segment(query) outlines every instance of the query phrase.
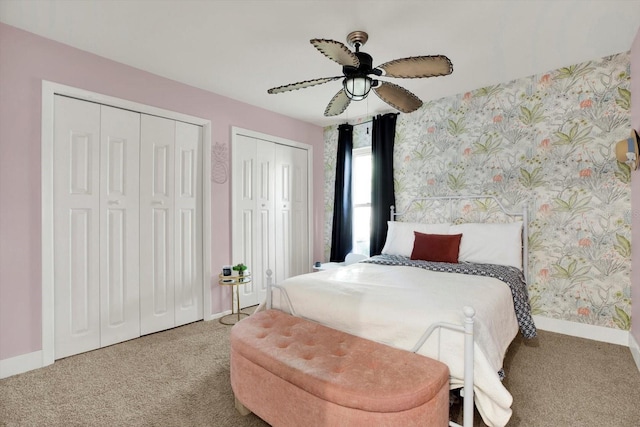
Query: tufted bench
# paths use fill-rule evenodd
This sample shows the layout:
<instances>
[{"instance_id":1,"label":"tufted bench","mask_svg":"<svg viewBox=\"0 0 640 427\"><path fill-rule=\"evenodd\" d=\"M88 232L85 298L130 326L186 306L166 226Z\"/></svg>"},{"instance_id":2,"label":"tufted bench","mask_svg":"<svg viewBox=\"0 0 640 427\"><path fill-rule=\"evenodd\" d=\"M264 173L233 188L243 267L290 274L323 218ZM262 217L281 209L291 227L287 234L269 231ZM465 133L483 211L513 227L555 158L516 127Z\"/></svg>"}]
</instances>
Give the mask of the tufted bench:
<instances>
[{"instance_id":1,"label":"tufted bench","mask_svg":"<svg viewBox=\"0 0 640 427\"><path fill-rule=\"evenodd\" d=\"M275 310L258 312L234 325L231 330L230 375L237 408L244 416L251 411L273 426L438 426L447 426L449 418L449 370L445 364L426 357L361 338L300 318Z\"/></svg>"}]
</instances>

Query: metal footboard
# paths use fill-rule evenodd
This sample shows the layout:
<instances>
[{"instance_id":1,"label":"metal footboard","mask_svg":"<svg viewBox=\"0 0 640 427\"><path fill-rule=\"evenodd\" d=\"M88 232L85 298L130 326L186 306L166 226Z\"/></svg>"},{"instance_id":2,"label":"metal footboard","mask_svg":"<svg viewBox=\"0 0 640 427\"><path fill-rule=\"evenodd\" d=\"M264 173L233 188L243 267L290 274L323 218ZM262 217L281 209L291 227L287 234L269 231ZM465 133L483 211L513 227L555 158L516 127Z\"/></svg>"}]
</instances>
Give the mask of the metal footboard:
<instances>
[{"instance_id":1,"label":"metal footboard","mask_svg":"<svg viewBox=\"0 0 640 427\"><path fill-rule=\"evenodd\" d=\"M464 367L462 395L464 400L463 405L463 422L462 426L452 421L449 422L449 426L466 427L472 427L474 414L474 337L473 335L475 310L472 307L464 306L463 311L465 317L463 326L443 322L439 322L432 325L426 330L411 351L415 353L422 347L427 340L435 331L443 328L463 333L464 335ZM440 341L437 346L440 347Z\"/></svg>"},{"instance_id":2,"label":"metal footboard","mask_svg":"<svg viewBox=\"0 0 640 427\"><path fill-rule=\"evenodd\" d=\"M442 322L435 323L428 328L410 351L417 352L424 344L427 340L436 330L447 329L465 334L464 335L464 370L462 396L464 400L463 405L463 425L450 421L448 426L457 427L473 427L474 409L474 324L475 311L472 307L464 306L463 311L465 317L463 326ZM295 310L285 288L278 285L273 284L272 272L270 269L266 271L266 309L271 309L273 304L272 297L272 290L276 289L280 290L285 300L291 315L296 316ZM440 341L438 341L438 347L440 347Z\"/></svg>"}]
</instances>

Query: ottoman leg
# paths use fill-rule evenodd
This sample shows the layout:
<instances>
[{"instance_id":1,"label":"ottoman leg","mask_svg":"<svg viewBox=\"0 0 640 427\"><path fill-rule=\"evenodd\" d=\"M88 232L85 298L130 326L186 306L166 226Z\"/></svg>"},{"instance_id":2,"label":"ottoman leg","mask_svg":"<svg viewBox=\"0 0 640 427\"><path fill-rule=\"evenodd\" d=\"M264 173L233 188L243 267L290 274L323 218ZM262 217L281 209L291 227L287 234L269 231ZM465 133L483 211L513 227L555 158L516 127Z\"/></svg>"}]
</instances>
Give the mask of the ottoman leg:
<instances>
[{"instance_id":1,"label":"ottoman leg","mask_svg":"<svg viewBox=\"0 0 640 427\"><path fill-rule=\"evenodd\" d=\"M239 413L243 416L245 416L251 413L251 411L247 408L234 396L235 406L235 407Z\"/></svg>"}]
</instances>

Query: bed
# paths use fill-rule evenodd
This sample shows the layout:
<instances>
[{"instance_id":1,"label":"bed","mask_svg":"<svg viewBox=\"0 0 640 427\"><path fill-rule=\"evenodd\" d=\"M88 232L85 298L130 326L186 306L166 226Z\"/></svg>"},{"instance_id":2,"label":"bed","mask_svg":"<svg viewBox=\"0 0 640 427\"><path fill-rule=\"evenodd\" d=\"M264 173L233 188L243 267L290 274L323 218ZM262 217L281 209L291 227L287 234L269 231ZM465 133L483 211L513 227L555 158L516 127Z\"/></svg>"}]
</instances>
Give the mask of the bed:
<instances>
[{"instance_id":1,"label":"bed","mask_svg":"<svg viewBox=\"0 0 640 427\"><path fill-rule=\"evenodd\" d=\"M527 266L527 216L526 207L520 212L509 212L494 196L454 196L414 199L408 203L405 211L397 214L393 209L386 242L382 254L344 267L296 276L277 284L269 294L268 305L351 334L437 359L448 365L451 373L450 384L451 389L461 388L464 383L465 369L464 334L442 327L421 343L421 337L433 324L465 325L464 307L471 306L475 311L473 330L473 393L475 404L485 423L490 426L505 426L511 416L512 396L502 383L503 374L502 364L508 347L519 331L527 338L535 337L536 331L531 315L526 286ZM425 211L436 214L445 221L429 223L421 216L419 220L397 221Z\"/></svg>"}]
</instances>

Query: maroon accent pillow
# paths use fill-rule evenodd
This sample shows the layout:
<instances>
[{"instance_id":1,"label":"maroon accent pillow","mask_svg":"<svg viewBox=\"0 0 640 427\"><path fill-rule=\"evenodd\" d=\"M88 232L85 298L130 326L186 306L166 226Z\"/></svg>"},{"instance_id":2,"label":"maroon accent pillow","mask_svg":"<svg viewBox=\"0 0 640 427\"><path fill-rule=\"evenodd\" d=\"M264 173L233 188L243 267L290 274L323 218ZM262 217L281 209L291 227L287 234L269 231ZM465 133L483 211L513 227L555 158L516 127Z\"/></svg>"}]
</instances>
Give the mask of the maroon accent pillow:
<instances>
[{"instance_id":1,"label":"maroon accent pillow","mask_svg":"<svg viewBox=\"0 0 640 427\"><path fill-rule=\"evenodd\" d=\"M462 234L448 235L430 234L426 234L414 231L414 247L410 259L415 260L421 260L452 263L458 263L459 250Z\"/></svg>"}]
</instances>

